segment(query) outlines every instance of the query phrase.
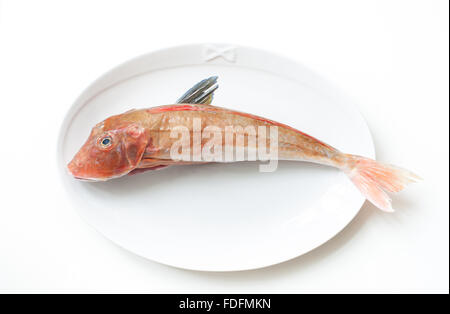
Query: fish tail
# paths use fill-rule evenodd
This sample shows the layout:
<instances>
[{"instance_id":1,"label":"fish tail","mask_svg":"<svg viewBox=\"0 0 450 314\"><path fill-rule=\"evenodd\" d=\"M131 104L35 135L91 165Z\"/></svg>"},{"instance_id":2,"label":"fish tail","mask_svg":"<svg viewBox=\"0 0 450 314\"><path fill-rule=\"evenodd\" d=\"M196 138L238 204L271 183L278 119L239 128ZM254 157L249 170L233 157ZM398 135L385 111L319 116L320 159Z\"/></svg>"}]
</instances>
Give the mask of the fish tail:
<instances>
[{"instance_id":1,"label":"fish tail","mask_svg":"<svg viewBox=\"0 0 450 314\"><path fill-rule=\"evenodd\" d=\"M410 171L394 166L380 163L374 160L367 158L354 155L346 155L348 159L347 165L344 169L345 172L360 191L370 202L380 209L387 212L393 212L390 198L386 192L398 192L402 190L410 183L419 181L422 179Z\"/></svg>"}]
</instances>

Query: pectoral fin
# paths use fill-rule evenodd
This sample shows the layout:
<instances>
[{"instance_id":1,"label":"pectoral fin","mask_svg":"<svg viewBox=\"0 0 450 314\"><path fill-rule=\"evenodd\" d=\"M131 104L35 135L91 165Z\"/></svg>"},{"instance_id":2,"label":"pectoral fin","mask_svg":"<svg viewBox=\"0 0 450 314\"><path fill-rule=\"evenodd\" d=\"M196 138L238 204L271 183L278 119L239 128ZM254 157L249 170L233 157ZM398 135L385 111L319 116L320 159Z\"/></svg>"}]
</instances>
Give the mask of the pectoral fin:
<instances>
[{"instance_id":1,"label":"pectoral fin","mask_svg":"<svg viewBox=\"0 0 450 314\"><path fill-rule=\"evenodd\" d=\"M197 104L210 105L213 99L214 92L218 87L217 81L218 77L216 75L211 77L203 80L196 84L177 100L177 103L193 104Z\"/></svg>"},{"instance_id":2,"label":"pectoral fin","mask_svg":"<svg viewBox=\"0 0 450 314\"><path fill-rule=\"evenodd\" d=\"M137 168L128 173L128 175L132 175L145 172L151 170L157 170L162 169L168 167L168 165L157 165L159 166L155 166L146 168Z\"/></svg>"}]
</instances>

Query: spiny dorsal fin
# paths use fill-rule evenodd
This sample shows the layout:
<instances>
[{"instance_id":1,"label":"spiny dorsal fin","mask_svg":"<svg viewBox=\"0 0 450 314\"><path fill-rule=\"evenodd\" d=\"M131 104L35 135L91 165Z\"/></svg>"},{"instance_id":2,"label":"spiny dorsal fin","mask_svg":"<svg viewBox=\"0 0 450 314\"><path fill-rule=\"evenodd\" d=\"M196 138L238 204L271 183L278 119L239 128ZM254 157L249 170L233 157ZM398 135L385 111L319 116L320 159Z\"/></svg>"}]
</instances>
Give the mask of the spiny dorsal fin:
<instances>
[{"instance_id":1,"label":"spiny dorsal fin","mask_svg":"<svg viewBox=\"0 0 450 314\"><path fill-rule=\"evenodd\" d=\"M214 92L218 87L217 81L218 77L216 75L211 77L203 80L196 84L177 100L177 103L198 104L210 105L213 99Z\"/></svg>"}]
</instances>

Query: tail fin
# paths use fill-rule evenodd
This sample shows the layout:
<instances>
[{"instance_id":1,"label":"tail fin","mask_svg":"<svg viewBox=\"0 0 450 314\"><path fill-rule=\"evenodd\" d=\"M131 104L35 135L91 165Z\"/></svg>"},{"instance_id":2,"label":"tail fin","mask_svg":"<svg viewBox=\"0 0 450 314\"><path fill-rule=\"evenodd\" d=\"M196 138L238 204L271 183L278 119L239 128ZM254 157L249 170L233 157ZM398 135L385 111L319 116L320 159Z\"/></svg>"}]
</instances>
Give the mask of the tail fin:
<instances>
[{"instance_id":1,"label":"tail fin","mask_svg":"<svg viewBox=\"0 0 450 314\"><path fill-rule=\"evenodd\" d=\"M386 192L398 192L404 189L407 184L421 180L418 176L407 170L399 168L394 166L383 164L371 159L353 155L346 155L349 159L349 167L345 171L348 176L366 198L377 207L382 210L388 212L393 212L390 198Z\"/></svg>"}]
</instances>

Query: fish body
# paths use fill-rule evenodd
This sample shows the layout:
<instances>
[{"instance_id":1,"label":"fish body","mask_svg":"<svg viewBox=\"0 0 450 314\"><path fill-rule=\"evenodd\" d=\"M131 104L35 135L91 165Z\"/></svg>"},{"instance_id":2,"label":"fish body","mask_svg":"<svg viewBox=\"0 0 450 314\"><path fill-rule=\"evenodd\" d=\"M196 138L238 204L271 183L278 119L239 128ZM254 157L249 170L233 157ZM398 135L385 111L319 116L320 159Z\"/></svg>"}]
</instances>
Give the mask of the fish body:
<instances>
[{"instance_id":1,"label":"fish body","mask_svg":"<svg viewBox=\"0 0 450 314\"><path fill-rule=\"evenodd\" d=\"M272 142L276 142L276 159L314 162L338 168L345 172L366 198L382 210L392 211L391 202L386 192L399 192L409 183L415 181L419 178L407 170L379 163L367 158L346 154L311 136L287 125L255 115L210 105L215 88L215 80L210 78L199 83L186 93L179 101L183 103L184 99L195 100L196 104L182 103L129 111L108 118L95 126L86 142L68 165L68 170L75 178L94 181L103 181L129 174L133 174L148 170L154 170L174 165L199 164L207 162L225 162L245 160L260 160L264 159L254 151L272 151ZM223 149L211 159L205 158L205 151L210 152L215 151L218 147L233 152L234 158L236 151L243 152L240 159L225 159ZM174 151L179 154L179 148L184 149L188 154L174 156ZM275 136L270 132L276 132Z\"/></svg>"},{"instance_id":2,"label":"fish body","mask_svg":"<svg viewBox=\"0 0 450 314\"><path fill-rule=\"evenodd\" d=\"M269 127L276 127L278 134L278 160L289 160L308 161L336 166L342 161L343 155L336 149L306 134L288 126L274 121L250 114L209 105L187 104L176 104L140 110L134 113L135 117L130 120L141 119L141 125L150 132L150 142L144 154L142 159L153 159L161 161L172 160L170 149L180 139L171 135L174 129L181 127L189 131L191 138L201 138L201 147L207 144L209 138L202 136L210 126L214 126L220 133L221 145L226 146L225 140L228 132L231 131L234 137L240 136L249 137L249 130L255 130L254 134L256 143L263 143L267 152L270 148L270 141L264 141L270 131ZM246 152L244 160L249 160L248 152L249 144L248 139L239 144L235 138L232 144L234 150L241 148ZM265 136L261 139L261 134L256 130L266 128ZM191 153L195 151L192 139L189 144ZM192 159L202 162L201 157L193 155ZM257 155L255 160L261 160ZM224 161L221 159L213 161Z\"/></svg>"}]
</instances>

